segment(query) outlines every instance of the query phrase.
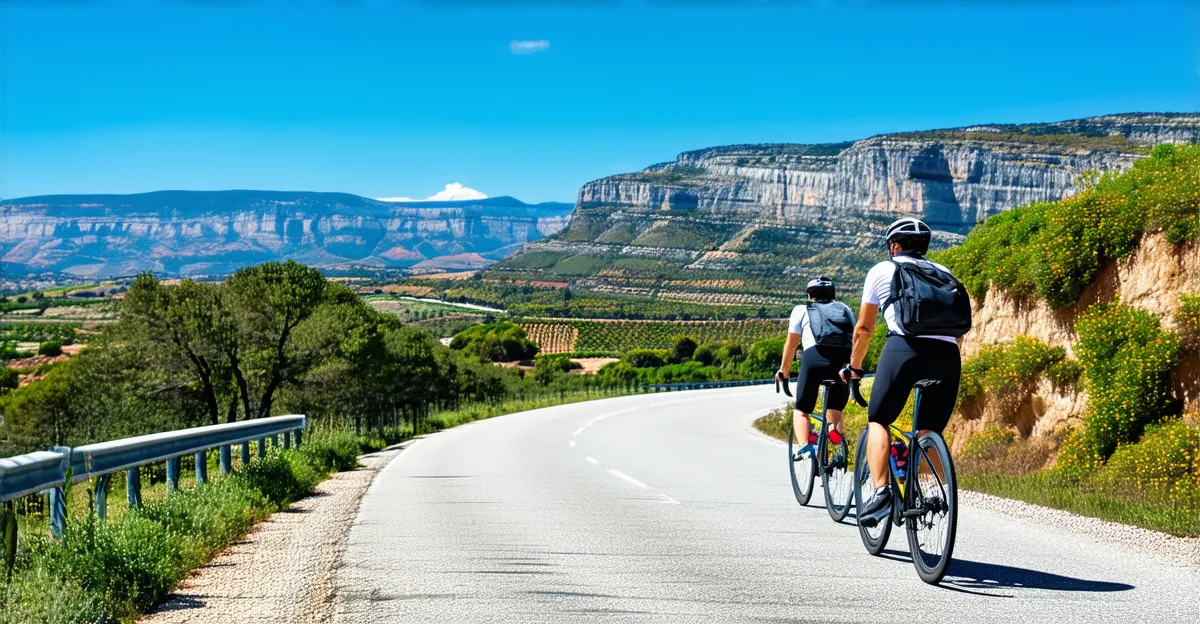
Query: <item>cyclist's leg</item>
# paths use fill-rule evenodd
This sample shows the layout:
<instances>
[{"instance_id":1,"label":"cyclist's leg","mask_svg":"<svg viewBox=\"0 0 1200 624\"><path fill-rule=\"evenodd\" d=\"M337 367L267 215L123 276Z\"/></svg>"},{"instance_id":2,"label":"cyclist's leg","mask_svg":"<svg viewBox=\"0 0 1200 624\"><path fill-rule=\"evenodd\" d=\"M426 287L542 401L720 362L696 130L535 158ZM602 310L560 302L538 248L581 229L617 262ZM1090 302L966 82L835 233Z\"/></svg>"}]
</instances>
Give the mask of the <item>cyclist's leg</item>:
<instances>
[{"instance_id":1,"label":"cyclist's leg","mask_svg":"<svg viewBox=\"0 0 1200 624\"><path fill-rule=\"evenodd\" d=\"M921 412L918 416L919 436L932 432L942 434L953 413L956 401L961 378L961 358L956 344L947 342L930 340L924 347L920 367L924 372L923 379L937 379L942 383L922 390ZM938 478L942 479L944 474L942 461L935 450L929 448L927 452L932 466Z\"/></svg>"},{"instance_id":2,"label":"cyclist's leg","mask_svg":"<svg viewBox=\"0 0 1200 624\"><path fill-rule=\"evenodd\" d=\"M914 376L917 360L916 355L904 339L900 337L889 337L880 357L872 389L868 411L869 426L867 443L867 457L874 486L878 488L887 484L887 472L890 438L887 428L901 413L916 380Z\"/></svg>"},{"instance_id":3,"label":"cyclist's leg","mask_svg":"<svg viewBox=\"0 0 1200 624\"><path fill-rule=\"evenodd\" d=\"M843 411L849 400L849 388L846 384L838 382L830 386L828 396L829 403L826 410L826 418L832 431L836 431L840 434L844 433L843 424ZM838 372L849 360L849 349L821 348L830 364L825 370L822 375L824 379L837 379Z\"/></svg>"},{"instance_id":4,"label":"cyclist's leg","mask_svg":"<svg viewBox=\"0 0 1200 624\"><path fill-rule=\"evenodd\" d=\"M820 371L825 365L824 359L816 352L815 348L804 349L801 355L801 365L796 384L796 399L793 420L793 435L797 436L797 441L800 447L809 444L810 434L810 422L808 415L813 413L820 391Z\"/></svg>"}]
</instances>

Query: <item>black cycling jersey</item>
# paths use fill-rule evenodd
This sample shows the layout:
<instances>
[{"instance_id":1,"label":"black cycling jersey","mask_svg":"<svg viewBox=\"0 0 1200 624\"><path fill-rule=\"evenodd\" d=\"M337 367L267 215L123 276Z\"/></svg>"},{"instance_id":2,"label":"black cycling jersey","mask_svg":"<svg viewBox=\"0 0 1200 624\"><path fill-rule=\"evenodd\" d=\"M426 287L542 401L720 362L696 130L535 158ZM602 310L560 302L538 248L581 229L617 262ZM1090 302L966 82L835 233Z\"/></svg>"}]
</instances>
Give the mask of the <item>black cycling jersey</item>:
<instances>
[{"instance_id":1,"label":"black cycling jersey","mask_svg":"<svg viewBox=\"0 0 1200 624\"><path fill-rule=\"evenodd\" d=\"M797 380L796 409L808 415L813 412L821 390L821 382L828 380L839 380L838 374L841 368L850 360L850 349L824 346L816 346L803 350L801 357L801 366L799 376ZM828 409L844 410L849 397L849 390L847 385L838 381L830 389Z\"/></svg>"},{"instance_id":2,"label":"black cycling jersey","mask_svg":"<svg viewBox=\"0 0 1200 624\"><path fill-rule=\"evenodd\" d=\"M925 379L935 379L943 382L922 391L921 414L917 415L919 429L942 433L954 411L961 374L961 358L957 344L937 339L890 335L887 340L878 363L868 409L868 421L888 426L897 419L902 411L916 382Z\"/></svg>"}]
</instances>

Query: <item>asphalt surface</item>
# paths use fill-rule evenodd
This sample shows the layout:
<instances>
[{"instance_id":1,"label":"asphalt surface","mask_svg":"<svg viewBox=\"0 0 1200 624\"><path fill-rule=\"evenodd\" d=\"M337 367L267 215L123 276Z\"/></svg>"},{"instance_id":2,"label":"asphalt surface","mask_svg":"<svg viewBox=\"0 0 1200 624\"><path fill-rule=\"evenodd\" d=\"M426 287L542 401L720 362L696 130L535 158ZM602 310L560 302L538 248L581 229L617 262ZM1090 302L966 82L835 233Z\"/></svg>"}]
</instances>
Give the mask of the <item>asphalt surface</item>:
<instances>
[{"instance_id":1,"label":"asphalt surface","mask_svg":"<svg viewBox=\"0 0 1200 624\"><path fill-rule=\"evenodd\" d=\"M338 622L864 622L1056 621L1061 622L1195 622L1200 620L1200 570L1091 537L974 507L962 507L954 562L942 586L928 586L916 578L903 530L894 531L884 557L866 555L852 520L836 526L817 502L824 500L818 488L809 507L800 508L792 496L783 447L748 430L747 421L782 402L766 387L636 396L556 407L482 421L433 435L408 448L380 473L362 500L335 578L333 611Z\"/></svg>"}]
</instances>

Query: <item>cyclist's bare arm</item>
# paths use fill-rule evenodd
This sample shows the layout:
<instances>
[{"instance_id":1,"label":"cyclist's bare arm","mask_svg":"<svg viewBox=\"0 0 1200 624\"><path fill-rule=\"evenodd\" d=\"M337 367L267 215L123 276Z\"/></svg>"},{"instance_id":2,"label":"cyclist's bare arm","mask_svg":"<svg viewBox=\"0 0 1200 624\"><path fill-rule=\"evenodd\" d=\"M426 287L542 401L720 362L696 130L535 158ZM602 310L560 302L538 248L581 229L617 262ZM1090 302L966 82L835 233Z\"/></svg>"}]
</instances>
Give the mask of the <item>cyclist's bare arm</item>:
<instances>
[{"instance_id":1,"label":"cyclist's bare arm","mask_svg":"<svg viewBox=\"0 0 1200 624\"><path fill-rule=\"evenodd\" d=\"M862 303L854 333L852 351L850 361L851 366L856 369L861 369L876 325L879 306L876 304Z\"/></svg>"},{"instance_id":2,"label":"cyclist's bare arm","mask_svg":"<svg viewBox=\"0 0 1200 624\"><path fill-rule=\"evenodd\" d=\"M790 368L798 347L802 340L801 335L789 332L786 338L783 350L781 364L779 370L785 378L790 377Z\"/></svg>"}]
</instances>

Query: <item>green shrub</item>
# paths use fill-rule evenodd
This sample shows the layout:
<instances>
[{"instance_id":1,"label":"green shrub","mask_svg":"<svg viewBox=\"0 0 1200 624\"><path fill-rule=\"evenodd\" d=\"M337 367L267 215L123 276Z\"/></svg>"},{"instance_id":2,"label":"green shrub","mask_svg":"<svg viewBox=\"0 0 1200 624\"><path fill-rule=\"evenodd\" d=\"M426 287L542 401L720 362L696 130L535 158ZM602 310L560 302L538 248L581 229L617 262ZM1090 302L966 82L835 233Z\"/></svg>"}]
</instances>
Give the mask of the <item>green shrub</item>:
<instances>
[{"instance_id":1,"label":"green shrub","mask_svg":"<svg viewBox=\"0 0 1200 624\"><path fill-rule=\"evenodd\" d=\"M761 339L752 344L745 360L742 365L748 378L761 377L771 377L779 367L784 345L785 337L781 337Z\"/></svg>"},{"instance_id":2,"label":"green shrub","mask_svg":"<svg viewBox=\"0 0 1200 624\"><path fill-rule=\"evenodd\" d=\"M626 362L631 366L635 368L656 368L665 365L669 357L668 353L660 350L642 349L635 349L625 353L622 361Z\"/></svg>"},{"instance_id":3,"label":"green shrub","mask_svg":"<svg viewBox=\"0 0 1200 624\"><path fill-rule=\"evenodd\" d=\"M1151 425L1137 443L1120 446L1109 459L1105 467L1098 472L1093 480L1095 486L1109 489L1122 489L1135 491L1146 497L1170 504L1196 504L1200 499L1200 429L1178 419L1161 425Z\"/></svg>"},{"instance_id":4,"label":"green shrub","mask_svg":"<svg viewBox=\"0 0 1200 624\"><path fill-rule=\"evenodd\" d=\"M360 442L349 430L335 430L327 432L316 433L305 438L304 444L300 447L300 455L305 458L319 472L325 473L346 471L355 469L358 465L357 459L360 449Z\"/></svg>"},{"instance_id":5,"label":"green shrub","mask_svg":"<svg viewBox=\"0 0 1200 624\"><path fill-rule=\"evenodd\" d=\"M1170 376L1178 357L1178 340L1174 333L1164 330L1154 314L1116 302L1094 305L1078 318L1075 326L1078 337L1076 348L1084 367L1089 389L1088 405L1080 438L1072 443L1083 445L1084 449L1074 449L1065 457L1090 462L1106 458L1122 443L1131 443L1137 440L1145 426L1161 417L1170 407Z\"/></svg>"},{"instance_id":6,"label":"green shrub","mask_svg":"<svg viewBox=\"0 0 1200 624\"><path fill-rule=\"evenodd\" d=\"M1065 350L1060 347L1050 347L1032 336L1020 335L1011 341L983 346L978 353L964 363L959 395L960 404L969 401L981 393L986 393L993 398L1002 399L1013 394L1033 381L1046 370L1065 360Z\"/></svg>"},{"instance_id":7,"label":"green shrub","mask_svg":"<svg viewBox=\"0 0 1200 624\"><path fill-rule=\"evenodd\" d=\"M1180 340L1181 347L1189 351L1200 350L1200 294L1190 293L1181 293L1179 297L1179 306L1176 311L1174 318Z\"/></svg>"},{"instance_id":8,"label":"green shrub","mask_svg":"<svg viewBox=\"0 0 1200 624\"><path fill-rule=\"evenodd\" d=\"M962 454L964 460L975 459L991 459L1004 452L1007 447L1013 443L1016 438L1015 432L1010 428L997 424L990 424L969 439L963 449Z\"/></svg>"},{"instance_id":9,"label":"green shrub","mask_svg":"<svg viewBox=\"0 0 1200 624\"><path fill-rule=\"evenodd\" d=\"M38 355L54 357L62 354L62 343L58 341L53 340L44 342L39 345L38 351Z\"/></svg>"},{"instance_id":10,"label":"green shrub","mask_svg":"<svg viewBox=\"0 0 1200 624\"><path fill-rule=\"evenodd\" d=\"M1078 391L1079 383L1084 373L1084 366L1076 359L1063 359L1050 365L1045 371L1046 376L1057 390L1064 391Z\"/></svg>"},{"instance_id":11,"label":"green shrub","mask_svg":"<svg viewBox=\"0 0 1200 624\"><path fill-rule=\"evenodd\" d=\"M881 317L874 330L862 366L865 371L872 372L877 368L879 357L886 344L888 331L886 323Z\"/></svg>"},{"instance_id":12,"label":"green shrub","mask_svg":"<svg viewBox=\"0 0 1200 624\"><path fill-rule=\"evenodd\" d=\"M692 356L693 359L705 366L713 365L716 361L716 351L711 345L701 345L696 348Z\"/></svg>"},{"instance_id":13,"label":"green shrub","mask_svg":"<svg viewBox=\"0 0 1200 624\"><path fill-rule=\"evenodd\" d=\"M242 480L249 488L258 492L275 505L282 505L299 498L311 491L323 476L318 474L311 461L307 461L298 451L293 450L253 461L233 476L233 480Z\"/></svg>"},{"instance_id":14,"label":"green shrub","mask_svg":"<svg viewBox=\"0 0 1200 624\"><path fill-rule=\"evenodd\" d=\"M685 335L681 335L673 338L672 351L672 361L679 362L691 358L698 347L697 341L693 337Z\"/></svg>"},{"instance_id":15,"label":"green shrub","mask_svg":"<svg viewBox=\"0 0 1200 624\"><path fill-rule=\"evenodd\" d=\"M459 350L480 360L493 362L531 359L538 353L539 347L527 338L525 331L515 323L505 321L473 325L455 336L450 343L451 349Z\"/></svg>"},{"instance_id":16,"label":"green shrub","mask_svg":"<svg viewBox=\"0 0 1200 624\"><path fill-rule=\"evenodd\" d=\"M1119 175L1104 175L1094 188L1055 203L1036 203L996 215L972 231L963 245L942 252L935 257L951 268L975 298L982 299L993 284L1015 295L1040 297L1057 309L1073 303L1107 263L1130 254L1143 232L1160 227L1174 244L1200 237L1200 146L1159 145L1150 158L1139 160L1130 171Z\"/></svg>"}]
</instances>

